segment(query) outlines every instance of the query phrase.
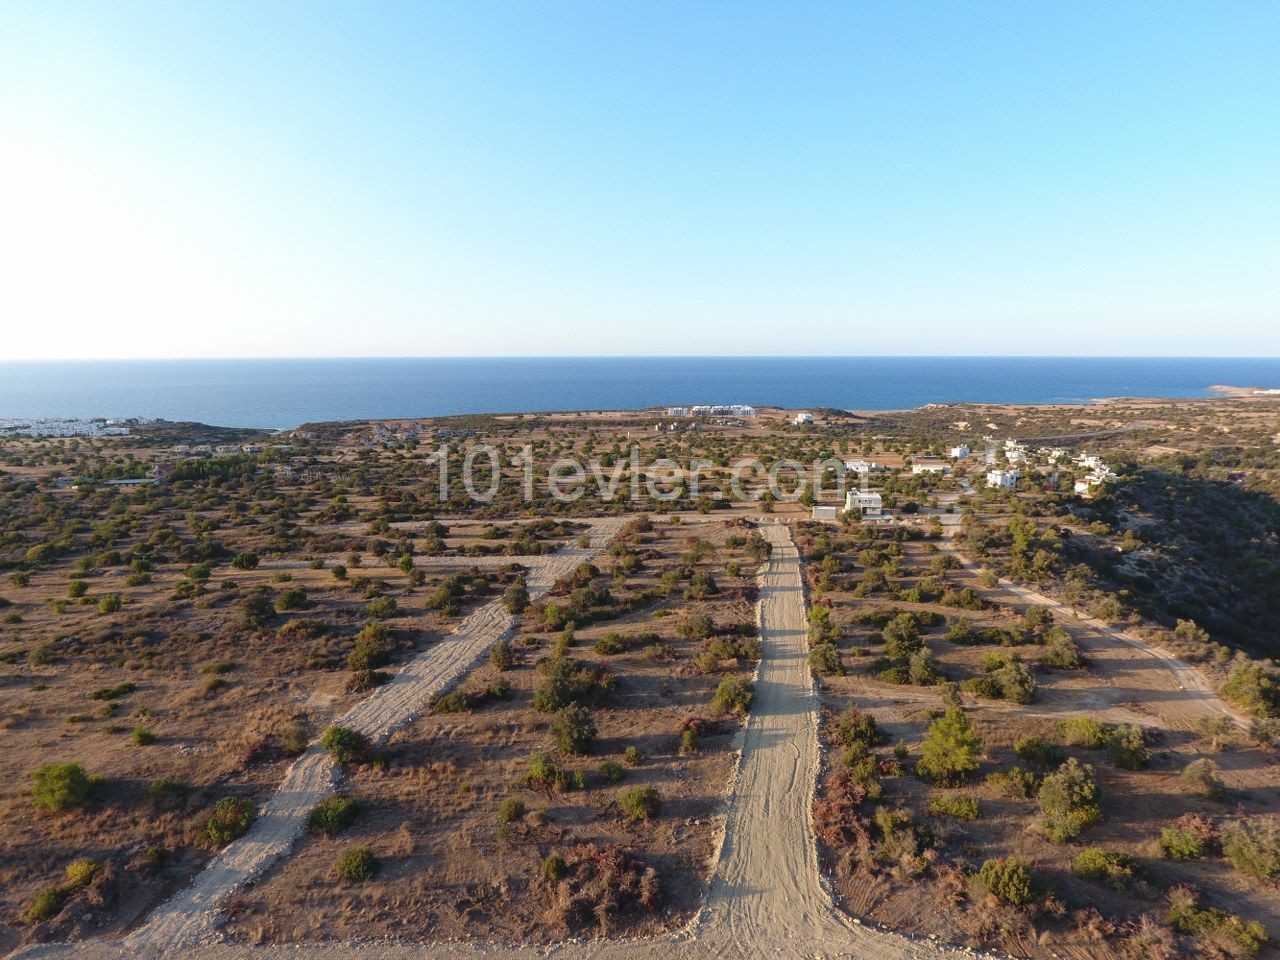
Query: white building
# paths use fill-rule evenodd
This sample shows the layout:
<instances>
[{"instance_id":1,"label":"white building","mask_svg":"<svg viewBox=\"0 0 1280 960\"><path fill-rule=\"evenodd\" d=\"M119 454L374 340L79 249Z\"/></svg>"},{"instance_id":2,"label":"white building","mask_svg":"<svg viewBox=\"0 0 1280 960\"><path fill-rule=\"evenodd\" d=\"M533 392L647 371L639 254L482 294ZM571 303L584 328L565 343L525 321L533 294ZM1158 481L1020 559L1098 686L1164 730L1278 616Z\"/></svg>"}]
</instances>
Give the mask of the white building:
<instances>
[{"instance_id":1,"label":"white building","mask_svg":"<svg viewBox=\"0 0 1280 960\"><path fill-rule=\"evenodd\" d=\"M993 469L986 472L986 485L990 488L1009 490L1014 489L1020 477L1020 471L1015 469L1011 470Z\"/></svg>"},{"instance_id":2,"label":"white building","mask_svg":"<svg viewBox=\"0 0 1280 960\"><path fill-rule=\"evenodd\" d=\"M850 460L845 462L845 467L847 471L858 473L870 473L879 470L879 465L875 462L861 459Z\"/></svg>"},{"instance_id":3,"label":"white building","mask_svg":"<svg viewBox=\"0 0 1280 960\"><path fill-rule=\"evenodd\" d=\"M854 491L846 492L845 511L864 518L881 518L883 509L882 496L877 493Z\"/></svg>"},{"instance_id":4,"label":"white building","mask_svg":"<svg viewBox=\"0 0 1280 960\"><path fill-rule=\"evenodd\" d=\"M949 455L955 459L961 459L968 458L971 453L970 447L966 444L961 444L950 448Z\"/></svg>"},{"instance_id":5,"label":"white building","mask_svg":"<svg viewBox=\"0 0 1280 960\"><path fill-rule=\"evenodd\" d=\"M1106 465L1100 456L1083 453L1075 458L1074 462L1078 464L1083 469L1091 471L1101 469L1106 469Z\"/></svg>"},{"instance_id":6,"label":"white building","mask_svg":"<svg viewBox=\"0 0 1280 960\"><path fill-rule=\"evenodd\" d=\"M799 426L800 425L811 424L815 421L811 413L805 412L800 412L796 414L792 424Z\"/></svg>"},{"instance_id":7,"label":"white building","mask_svg":"<svg viewBox=\"0 0 1280 960\"><path fill-rule=\"evenodd\" d=\"M1004 448L1004 452L1006 460L1011 463L1019 463L1027 460L1029 450L1026 444L1010 439L1005 441Z\"/></svg>"},{"instance_id":8,"label":"white building","mask_svg":"<svg viewBox=\"0 0 1280 960\"><path fill-rule=\"evenodd\" d=\"M912 464L912 473L917 475L928 473L932 474L945 475L951 473L951 466L937 458L925 458Z\"/></svg>"},{"instance_id":9,"label":"white building","mask_svg":"<svg viewBox=\"0 0 1280 960\"><path fill-rule=\"evenodd\" d=\"M839 512L837 507L833 506L827 506L815 505L812 509L812 519L817 520L828 520L832 521L837 520Z\"/></svg>"}]
</instances>

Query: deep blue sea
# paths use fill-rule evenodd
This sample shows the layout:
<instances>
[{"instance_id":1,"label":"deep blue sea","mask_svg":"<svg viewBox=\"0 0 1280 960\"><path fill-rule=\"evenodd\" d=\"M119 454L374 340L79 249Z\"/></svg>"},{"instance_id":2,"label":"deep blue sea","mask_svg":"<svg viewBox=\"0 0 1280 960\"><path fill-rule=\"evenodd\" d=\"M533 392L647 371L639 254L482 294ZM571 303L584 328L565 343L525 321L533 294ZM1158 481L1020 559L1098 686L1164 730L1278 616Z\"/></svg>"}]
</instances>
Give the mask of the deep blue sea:
<instances>
[{"instance_id":1,"label":"deep blue sea","mask_svg":"<svg viewBox=\"0 0 1280 960\"><path fill-rule=\"evenodd\" d=\"M290 427L313 421L431 416L465 413L640 408L667 404L744 403L760 406L888 409L912 407L931 402L1084 402L1107 396L1206 397L1212 384L1280 387L1280 359L1049 358L783 358L738 357L628 358L314 359L0 362L0 417L153 417L231 426Z\"/></svg>"}]
</instances>

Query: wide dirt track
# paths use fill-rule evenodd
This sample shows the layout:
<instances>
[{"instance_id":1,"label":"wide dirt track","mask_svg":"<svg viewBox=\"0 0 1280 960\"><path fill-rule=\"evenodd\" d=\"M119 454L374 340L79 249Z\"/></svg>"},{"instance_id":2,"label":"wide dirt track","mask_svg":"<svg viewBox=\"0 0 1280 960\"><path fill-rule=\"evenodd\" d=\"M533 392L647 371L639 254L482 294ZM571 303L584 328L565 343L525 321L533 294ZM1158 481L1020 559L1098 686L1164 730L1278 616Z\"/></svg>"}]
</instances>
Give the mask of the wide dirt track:
<instances>
[{"instance_id":1,"label":"wide dirt track","mask_svg":"<svg viewBox=\"0 0 1280 960\"><path fill-rule=\"evenodd\" d=\"M835 909L819 869L811 821L812 801L821 759L817 732L818 702L807 658L806 611L798 552L785 525L767 523L761 528L774 549L762 579L759 606L763 651L753 708L743 735L743 744L726 820L724 840L703 909L686 931L655 939L628 941L589 941L535 946L387 941L252 946L216 943L219 901L285 853L302 828L307 811L327 793L332 770L308 753L271 803L263 820L275 823L232 844L191 886L162 906L125 941L51 945L24 949L14 956L108 958L147 956L259 960L428 960L465 960L543 956L589 960L621 960L634 957L721 958L858 958L862 960L935 960L980 954L876 930L840 915ZM455 678L501 635L487 606L459 627L457 638L433 648L406 667L413 696L388 698L388 705L363 703L348 717L382 738L406 719L403 712ZM538 573L541 590L587 554L597 552L615 533L618 525L600 521L594 527L589 551L565 551ZM459 648L447 663L427 660L433 652L456 642Z\"/></svg>"}]
</instances>

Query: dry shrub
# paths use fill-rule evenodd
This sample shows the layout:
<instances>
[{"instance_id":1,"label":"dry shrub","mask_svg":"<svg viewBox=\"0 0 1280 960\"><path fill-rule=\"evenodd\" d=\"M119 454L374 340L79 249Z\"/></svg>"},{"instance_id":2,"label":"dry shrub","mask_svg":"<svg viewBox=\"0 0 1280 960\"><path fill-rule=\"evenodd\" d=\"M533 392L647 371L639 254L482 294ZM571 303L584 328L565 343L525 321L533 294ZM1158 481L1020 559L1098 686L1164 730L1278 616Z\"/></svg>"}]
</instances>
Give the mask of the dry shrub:
<instances>
[{"instance_id":1,"label":"dry shrub","mask_svg":"<svg viewBox=\"0 0 1280 960\"><path fill-rule=\"evenodd\" d=\"M840 854L852 848L860 854L869 852L872 840L859 811L867 797L866 785L857 779L849 768L842 768L833 772L828 778L814 806L813 816L815 832L820 842L835 853Z\"/></svg>"},{"instance_id":2,"label":"dry shrub","mask_svg":"<svg viewBox=\"0 0 1280 960\"><path fill-rule=\"evenodd\" d=\"M563 878L551 885L549 901L542 914L542 920L558 936L563 937L593 927L598 935L607 936L624 926L630 915L655 912L662 902L661 882L656 870L632 855L616 847L600 847L594 844L582 844L570 849L564 857L567 865Z\"/></svg>"}]
</instances>

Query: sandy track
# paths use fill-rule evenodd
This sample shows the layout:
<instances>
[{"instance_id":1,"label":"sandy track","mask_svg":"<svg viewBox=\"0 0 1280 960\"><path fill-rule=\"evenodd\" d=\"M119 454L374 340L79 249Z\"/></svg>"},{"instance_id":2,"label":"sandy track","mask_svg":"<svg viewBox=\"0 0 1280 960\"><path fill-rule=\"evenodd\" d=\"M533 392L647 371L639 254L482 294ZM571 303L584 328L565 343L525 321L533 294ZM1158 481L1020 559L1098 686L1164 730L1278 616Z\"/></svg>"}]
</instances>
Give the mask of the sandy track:
<instances>
[{"instance_id":1,"label":"sandy track","mask_svg":"<svg viewBox=\"0 0 1280 960\"><path fill-rule=\"evenodd\" d=\"M1098 619L1079 614L1067 605L1019 584L1000 579L998 587L989 590L973 583L978 592L989 595L996 592L1027 605L1043 606L1066 624L1099 670L1115 685L1111 691L1101 690L1095 692L1100 705L1129 709L1157 717L1161 725L1173 729L1191 729L1200 717L1227 716L1242 730L1249 730L1250 720L1222 700L1201 671L1167 651ZM953 553L969 574L976 575L980 568L958 552L949 540L940 544Z\"/></svg>"},{"instance_id":2,"label":"sandy track","mask_svg":"<svg viewBox=\"0 0 1280 960\"><path fill-rule=\"evenodd\" d=\"M192 884L155 910L144 924L126 938L124 944L131 951L170 955L182 947L209 942L221 922L219 905L234 891L262 874L271 864L288 853L303 831L312 808L333 791L339 770L327 753L314 743L289 769L281 785L249 832L220 852ZM338 719L336 724L362 732L375 746L422 713L429 699L453 684L501 638L511 630L515 620L496 599L465 618L450 636L411 660L389 681ZM536 599L579 563L596 555L615 537L623 521L614 519L593 522L587 548L568 547L532 566L527 578L530 599Z\"/></svg>"},{"instance_id":3,"label":"sandy track","mask_svg":"<svg viewBox=\"0 0 1280 960\"><path fill-rule=\"evenodd\" d=\"M704 908L684 933L646 940L573 942L540 946L510 946L469 943L420 944L385 941L260 946L201 943L214 929L196 920L216 920L216 900L192 897L207 888L223 897L253 874L245 872L262 860L252 833L233 845L244 848L236 869L215 873L216 860L192 888L168 903L122 945L102 942L34 948L21 953L24 958L62 956L117 958L145 953L210 960L399 960L554 957L576 960L622 960L659 955L675 958L856 958L860 960L939 960L980 954L872 929L837 913L820 871L811 821L812 804L821 758L817 729L819 705L807 659L805 599L799 557L786 526L768 523L761 529L774 548L762 580L759 607L763 651L754 704L743 735L743 745L726 821L724 840ZM365 702L351 712L352 722L393 725L408 707L405 699L395 695L386 704ZM423 687L411 700L420 710L425 690L445 685L425 678L426 654L408 668L421 678L402 682ZM470 652L450 662L459 674L488 646L477 638L459 637ZM270 835L300 831L304 821L281 811L280 819L289 829L263 831ZM295 811L307 807L316 785L308 782L297 801L280 800ZM595 527L593 549L617 527ZM476 634L488 634L495 625L477 615ZM565 570L582 556L566 557Z\"/></svg>"}]
</instances>

